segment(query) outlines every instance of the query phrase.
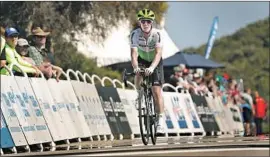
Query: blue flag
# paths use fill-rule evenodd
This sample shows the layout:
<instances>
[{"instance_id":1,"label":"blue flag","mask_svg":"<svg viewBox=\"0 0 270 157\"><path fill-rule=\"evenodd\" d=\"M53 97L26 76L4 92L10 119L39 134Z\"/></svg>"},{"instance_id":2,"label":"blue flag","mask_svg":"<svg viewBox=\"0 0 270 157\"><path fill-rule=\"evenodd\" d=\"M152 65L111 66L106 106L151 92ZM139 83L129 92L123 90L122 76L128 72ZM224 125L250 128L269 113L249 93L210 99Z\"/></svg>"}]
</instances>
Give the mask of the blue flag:
<instances>
[{"instance_id":1,"label":"blue flag","mask_svg":"<svg viewBox=\"0 0 270 157\"><path fill-rule=\"evenodd\" d=\"M208 59L210 55L211 51L212 48L214 43L215 37L218 27L219 18L216 16L213 21L212 27L211 30L208 41L205 53L205 58Z\"/></svg>"}]
</instances>

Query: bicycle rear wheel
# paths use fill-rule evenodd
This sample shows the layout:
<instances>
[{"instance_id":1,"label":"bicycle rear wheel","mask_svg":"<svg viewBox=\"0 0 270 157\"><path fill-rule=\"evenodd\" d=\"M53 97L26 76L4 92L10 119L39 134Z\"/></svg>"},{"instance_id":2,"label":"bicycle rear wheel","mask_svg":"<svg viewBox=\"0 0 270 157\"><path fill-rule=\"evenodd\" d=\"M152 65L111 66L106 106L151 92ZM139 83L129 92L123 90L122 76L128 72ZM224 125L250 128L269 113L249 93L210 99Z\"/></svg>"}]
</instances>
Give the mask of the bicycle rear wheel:
<instances>
[{"instance_id":1,"label":"bicycle rear wheel","mask_svg":"<svg viewBox=\"0 0 270 157\"><path fill-rule=\"evenodd\" d=\"M150 130L149 125L150 127L150 119L149 112L147 106L147 104L144 105L146 106L143 106L143 97L141 93L140 95L142 96L139 97L138 110L140 130L142 141L145 144L143 145L147 145L149 141ZM144 103L146 103L148 102L146 101L144 101Z\"/></svg>"}]
</instances>

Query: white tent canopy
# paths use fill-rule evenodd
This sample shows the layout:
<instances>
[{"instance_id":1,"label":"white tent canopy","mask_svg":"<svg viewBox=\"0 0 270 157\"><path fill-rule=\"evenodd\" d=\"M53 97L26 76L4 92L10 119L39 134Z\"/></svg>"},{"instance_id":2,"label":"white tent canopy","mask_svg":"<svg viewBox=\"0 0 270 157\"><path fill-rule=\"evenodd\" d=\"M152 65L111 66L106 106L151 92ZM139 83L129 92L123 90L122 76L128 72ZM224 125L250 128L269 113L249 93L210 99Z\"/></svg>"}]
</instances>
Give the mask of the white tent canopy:
<instances>
[{"instance_id":1,"label":"white tent canopy","mask_svg":"<svg viewBox=\"0 0 270 157\"><path fill-rule=\"evenodd\" d=\"M119 27L117 28L112 28L110 32L108 37L104 41L103 45L95 43L96 42L91 41L87 35L83 34L77 34L80 38L78 44L77 42L78 51L84 54L89 57L96 59L97 65L98 66L105 66L121 62L129 61L130 59L130 52L129 35L131 30L129 26L130 25L129 21L121 21L123 22L119 22ZM161 31L161 35L164 41L163 54L163 59L164 59L173 55L177 52L179 51L179 50L169 36L167 32L163 27L160 31Z\"/></svg>"}]
</instances>

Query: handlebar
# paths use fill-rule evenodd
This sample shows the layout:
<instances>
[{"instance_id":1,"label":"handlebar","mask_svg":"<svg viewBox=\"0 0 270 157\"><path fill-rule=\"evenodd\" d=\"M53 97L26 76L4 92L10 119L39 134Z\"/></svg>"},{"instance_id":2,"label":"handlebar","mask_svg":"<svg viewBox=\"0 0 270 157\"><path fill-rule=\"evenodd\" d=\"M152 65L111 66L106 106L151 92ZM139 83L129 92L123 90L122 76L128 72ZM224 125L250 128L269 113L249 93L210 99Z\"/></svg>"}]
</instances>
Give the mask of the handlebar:
<instances>
[{"instance_id":1,"label":"handlebar","mask_svg":"<svg viewBox=\"0 0 270 157\"><path fill-rule=\"evenodd\" d=\"M128 73L126 69L125 68L122 74L122 79L124 83L125 87L127 87L128 86L127 81L127 77L129 76L133 76L136 74L133 72ZM145 70L145 68L141 68L139 72L140 74L144 76Z\"/></svg>"}]
</instances>

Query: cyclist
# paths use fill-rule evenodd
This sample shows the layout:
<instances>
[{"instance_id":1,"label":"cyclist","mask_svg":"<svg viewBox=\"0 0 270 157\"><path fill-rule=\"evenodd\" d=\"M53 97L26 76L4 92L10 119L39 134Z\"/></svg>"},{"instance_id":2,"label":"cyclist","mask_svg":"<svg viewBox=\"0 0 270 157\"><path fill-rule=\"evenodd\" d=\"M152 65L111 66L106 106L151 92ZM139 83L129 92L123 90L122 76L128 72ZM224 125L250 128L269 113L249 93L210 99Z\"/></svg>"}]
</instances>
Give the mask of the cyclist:
<instances>
[{"instance_id":1,"label":"cyclist","mask_svg":"<svg viewBox=\"0 0 270 157\"><path fill-rule=\"evenodd\" d=\"M153 28L153 23L155 19L155 15L153 11L148 9L144 9L137 12L137 17L139 28L132 31L130 35L131 45L131 62L134 70L135 76L135 85L137 89L139 97L142 92L140 84L142 80L142 76L139 74L140 70L139 64L146 66L145 72L146 76L151 76L153 99L154 97L154 104L156 105L158 116L157 127L156 134L164 134L164 122L163 118L164 108L162 93L162 85L164 81L163 67L162 56L162 39L160 33L157 29Z\"/></svg>"}]
</instances>

